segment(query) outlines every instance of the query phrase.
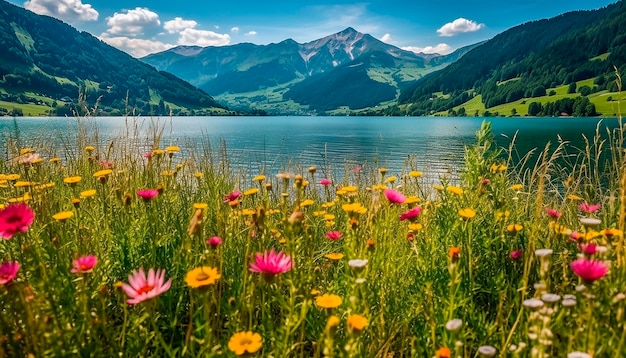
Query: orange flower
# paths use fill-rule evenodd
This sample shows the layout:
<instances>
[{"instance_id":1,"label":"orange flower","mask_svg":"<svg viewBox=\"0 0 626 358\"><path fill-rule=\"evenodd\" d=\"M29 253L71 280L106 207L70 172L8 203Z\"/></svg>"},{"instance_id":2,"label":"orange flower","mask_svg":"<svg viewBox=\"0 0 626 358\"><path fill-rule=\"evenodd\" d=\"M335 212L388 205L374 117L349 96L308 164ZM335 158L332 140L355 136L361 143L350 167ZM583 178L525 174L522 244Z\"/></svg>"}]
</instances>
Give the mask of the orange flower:
<instances>
[{"instance_id":1,"label":"orange flower","mask_svg":"<svg viewBox=\"0 0 626 358\"><path fill-rule=\"evenodd\" d=\"M454 246L450 248L448 252L448 255L452 261L458 261L460 254L460 248L456 246Z\"/></svg>"},{"instance_id":2,"label":"orange flower","mask_svg":"<svg viewBox=\"0 0 626 358\"><path fill-rule=\"evenodd\" d=\"M353 314L348 317L347 323L350 330L354 332L360 332L368 325L368 321L365 317L358 314Z\"/></svg>"},{"instance_id":3,"label":"orange flower","mask_svg":"<svg viewBox=\"0 0 626 358\"><path fill-rule=\"evenodd\" d=\"M333 294L323 294L325 295L317 296L316 298L315 303L317 307L329 309L334 308L335 308L341 305L342 301L341 297L337 295Z\"/></svg>"},{"instance_id":4,"label":"orange flower","mask_svg":"<svg viewBox=\"0 0 626 358\"><path fill-rule=\"evenodd\" d=\"M451 356L451 352L449 348L445 347L440 347L436 352L436 358L450 358Z\"/></svg>"}]
</instances>

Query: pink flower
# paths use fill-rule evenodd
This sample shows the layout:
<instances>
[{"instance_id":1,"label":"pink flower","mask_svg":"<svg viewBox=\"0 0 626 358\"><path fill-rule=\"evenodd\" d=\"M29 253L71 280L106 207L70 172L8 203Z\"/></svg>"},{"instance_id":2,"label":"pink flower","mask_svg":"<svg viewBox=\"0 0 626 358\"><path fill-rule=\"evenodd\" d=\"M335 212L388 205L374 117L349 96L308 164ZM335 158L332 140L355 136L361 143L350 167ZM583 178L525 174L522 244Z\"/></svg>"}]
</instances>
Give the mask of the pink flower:
<instances>
[{"instance_id":1,"label":"pink flower","mask_svg":"<svg viewBox=\"0 0 626 358\"><path fill-rule=\"evenodd\" d=\"M332 184L332 181L329 179L321 179L320 182L320 184L324 186L328 186Z\"/></svg>"},{"instance_id":2,"label":"pink flower","mask_svg":"<svg viewBox=\"0 0 626 358\"><path fill-rule=\"evenodd\" d=\"M407 211L400 215L399 220L402 221L406 220L413 221L419 216L422 210L421 206L417 206Z\"/></svg>"},{"instance_id":3,"label":"pink flower","mask_svg":"<svg viewBox=\"0 0 626 358\"><path fill-rule=\"evenodd\" d=\"M136 194L140 197L146 202L156 197L159 193L157 189L140 189L136 191Z\"/></svg>"},{"instance_id":4,"label":"pink flower","mask_svg":"<svg viewBox=\"0 0 626 358\"><path fill-rule=\"evenodd\" d=\"M488 185L492 182L490 180L485 178L486 179L482 179L480 183L482 184L480 185Z\"/></svg>"},{"instance_id":5,"label":"pink flower","mask_svg":"<svg viewBox=\"0 0 626 358\"><path fill-rule=\"evenodd\" d=\"M545 211L551 218L556 219L560 218L562 215L562 213L554 209L548 208Z\"/></svg>"},{"instance_id":6,"label":"pink flower","mask_svg":"<svg viewBox=\"0 0 626 358\"><path fill-rule=\"evenodd\" d=\"M357 166L353 168L353 172L356 173L360 172L363 168L362 166Z\"/></svg>"},{"instance_id":7,"label":"pink flower","mask_svg":"<svg viewBox=\"0 0 626 358\"><path fill-rule=\"evenodd\" d=\"M521 250L515 250L511 252L510 255L509 255L512 260L517 260L522 257L523 253L523 251Z\"/></svg>"},{"instance_id":8,"label":"pink flower","mask_svg":"<svg viewBox=\"0 0 626 358\"><path fill-rule=\"evenodd\" d=\"M130 297L127 301L127 303L133 305L153 298L165 292L171 287L172 279L165 281L165 270L161 269L156 270L150 268L146 277L142 267L137 271L133 271L131 275L128 276L129 284L122 284L122 290Z\"/></svg>"},{"instance_id":9,"label":"pink flower","mask_svg":"<svg viewBox=\"0 0 626 358\"><path fill-rule=\"evenodd\" d=\"M583 203L578 206L578 207L580 210L586 213L592 213L600 209L601 205L599 204L592 204L594 205L589 204L586 202Z\"/></svg>"},{"instance_id":10,"label":"pink flower","mask_svg":"<svg viewBox=\"0 0 626 358\"><path fill-rule=\"evenodd\" d=\"M584 237L583 234L577 231L573 231L570 236L570 240L568 241L572 241L575 242L579 241Z\"/></svg>"},{"instance_id":11,"label":"pink flower","mask_svg":"<svg viewBox=\"0 0 626 358\"><path fill-rule=\"evenodd\" d=\"M222 239L220 237L216 236L210 238L205 242L209 245L213 247L217 247L218 246L222 243Z\"/></svg>"},{"instance_id":12,"label":"pink flower","mask_svg":"<svg viewBox=\"0 0 626 358\"><path fill-rule=\"evenodd\" d=\"M231 193L227 194L224 198L223 202L226 203L237 200L242 194L241 192L237 191L232 191Z\"/></svg>"},{"instance_id":13,"label":"pink flower","mask_svg":"<svg viewBox=\"0 0 626 358\"><path fill-rule=\"evenodd\" d=\"M112 169L114 165L115 164L111 161L105 160L101 160L100 162L100 166L104 169Z\"/></svg>"},{"instance_id":14,"label":"pink flower","mask_svg":"<svg viewBox=\"0 0 626 358\"><path fill-rule=\"evenodd\" d=\"M249 270L252 272L257 272L271 277L291 270L292 266L292 262L291 257L281 252L275 252L273 248L270 252L266 250L263 254L259 253L255 253L255 261L249 265Z\"/></svg>"},{"instance_id":15,"label":"pink flower","mask_svg":"<svg viewBox=\"0 0 626 358\"><path fill-rule=\"evenodd\" d=\"M5 285L9 283L14 279L18 272L20 267L19 262L15 261L4 261L0 266L0 285Z\"/></svg>"},{"instance_id":16,"label":"pink flower","mask_svg":"<svg viewBox=\"0 0 626 358\"><path fill-rule=\"evenodd\" d=\"M326 237L329 239L334 241L337 240L342 237L342 233L338 231L329 231L331 232L327 232Z\"/></svg>"},{"instance_id":17,"label":"pink flower","mask_svg":"<svg viewBox=\"0 0 626 358\"><path fill-rule=\"evenodd\" d=\"M608 265L602 261L594 260L586 258L580 258L570 263L570 266L574 273L580 277L584 281L589 284L603 277L607 274L608 270Z\"/></svg>"},{"instance_id":18,"label":"pink flower","mask_svg":"<svg viewBox=\"0 0 626 358\"><path fill-rule=\"evenodd\" d=\"M28 205L24 203L19 203L15 204L11 204L0 211L0 236L8 240L15 234L18 232L26 232L34 220L34 213Z\"/></svg>"},{"instance_id":19,"label":"pink flower","mask_svg":"<svg viewBox=\"0 0 626 358\"><path fill-rule=\"evenodd\" d=\"M405 202L406 201L406 197L404 195L397 191L392 189L385 189L384 193L389 202L393 204L401 204Z\"/></svg>"},{"instance_id":20,"label":"pink flower","mask_svg":"<svg viewBox=\"0 0 626 358\"><path fill-rule=\"evenodd\" d=\"M153 154L151 151L149 152L147 152L142 155L144 158L148 159L152 158Z\"/></svg>"},{"instance_id":21,"label":"pink flower","mask_svg":"<svg viewBox=\"0 0 626 358\"><path fill-rule=\"evenodd\" d=\"M597 245L594 243L591 243L587 244L582 244L579 246L579 250L585 254L587 256L591 256L597 253Z\"/></svg>"},{"instance_id":22,"label":"pink flower","mask_svg":"<svg viewBox=\"0 0 626 358\"><path fill-rule=\"evenodd\" d=\"M73 260L73 268L69 271L74 274L87 273L91 273L98 261L96 256L92 255L86 255L88 256L83 256Z\"/></svg>"}]
</instances>

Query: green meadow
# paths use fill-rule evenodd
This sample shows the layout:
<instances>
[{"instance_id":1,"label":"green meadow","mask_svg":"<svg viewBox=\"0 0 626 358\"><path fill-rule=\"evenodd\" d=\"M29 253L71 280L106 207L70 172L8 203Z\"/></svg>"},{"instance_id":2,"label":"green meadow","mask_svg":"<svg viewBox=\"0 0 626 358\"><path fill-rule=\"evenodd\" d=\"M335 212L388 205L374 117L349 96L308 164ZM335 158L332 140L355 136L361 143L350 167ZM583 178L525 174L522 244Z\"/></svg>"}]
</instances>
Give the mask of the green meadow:
<instances>
[{"instance_id":1,"label":"green meadow","mask_svg":"<svg viewBox=\"0 0 626 358\"><path fill-rule=\"evenodd\" d=\"M78 118L80 128L78 137L54 141L43 136L32 141L9 134L0 163L0 302L0 357L117 356L199 357L212 356L307 357L610 357L626 355L625 299L626 263L623 234L626 217L624 126L608 132L599 129L583 148L572 148L565 142L549 145L532 156L516 152L514 140L505 148L495 147L489 121L476 133L476 144L464 148L465 163L455 174L434 179L410 161L397 173L382 167L347 171L342 178L321 178L316 167L298 166L275 175L230 170L226 153L207 147L185 156L178 143L162 143L159 127L150 138L152 150L140 152L131 144L146 139L134 134L131 117L126 137L103 144L89 118Z\"/></svg>"}]
</instances>

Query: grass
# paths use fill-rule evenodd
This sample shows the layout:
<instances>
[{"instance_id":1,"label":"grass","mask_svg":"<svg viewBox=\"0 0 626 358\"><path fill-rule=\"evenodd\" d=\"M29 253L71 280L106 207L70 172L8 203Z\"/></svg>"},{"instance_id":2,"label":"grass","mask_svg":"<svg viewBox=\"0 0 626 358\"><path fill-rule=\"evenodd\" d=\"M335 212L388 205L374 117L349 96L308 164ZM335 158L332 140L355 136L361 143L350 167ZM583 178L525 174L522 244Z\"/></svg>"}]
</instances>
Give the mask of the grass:
<instances>
[{"instance_id":1,"label":"grass","mask_svg":"<svg viewBox=\"0 0 626 358\"><path fill-rule=\"evenodd\" d=\"M134 119L130 118L128 136L102 144L94 124L81 118L77 137L14 141L10 132L0 165L0 229L5 237L0 246L3 271L0 275L0 350L4 356L231 356L245 352L255 356L426 357L475 357L492 350L500 356L540 357L563 356L575 351L601 356L626 355L626 322L623 318L626 274L623 234L626 212L624 140L623 125L613 132L598 131L583 149L572 148L564 142L529 156L516 152L514 140L508 148L496 148L488 121L477 133L476 144L466 148L458 183L443 178L433 183L410 162L399 173L377 168L370 172L346 170L345 178L320 178L315 168L298 168L275 177L229 170L227 153L206 146L194 152L160 140L161 127L147 138L135 133ZM128 278L141 268L165 270L162 282ZM24 202L35 214L32 224L24 212L6 216ZM588 271L575 273L571 267L574 261L592 266ZM263 254L269 258L280 252L283 260L261 264ZM583 224L582 216L597 219L599 224ZM129 302L139 291L151 294ZM15 232L5 229L20 221Z\"/></svg>"},{"instance_id":2,"label":"grass","mask_svg":"<svg viewBox=\"0 0 626 358\"><path fill-rule=\"evenodd\" d=\"M30 103L24 104L15 103L11 102L3 101L0 100L0 108L4 108L10 111L15 108L18 109L22 109L23 115L28 116L44 116L48 115L48 112L53 108L48 106Z\"/></svg>"},{"instance_id":3,"label":"grass","mask_svg":"<svg viewBox=\"0 0 626 358\"><path fill-rule=\"evenodd\" d=\"M518 116L527 116L529 103L537 102L543 105L549 102L554 102L560 99L567 98L574 98L580 96L579 92L571 94L567 93L568 85L547 89L546 94L555 91L555 95L549 95L531 98L525 98L512 102L496 106L486 109L482 101L482 97L478 95L472 98L466 102L453 108L456 112L462 107L464 107L468 116L472 116L476 113L482 115L487 109L492 114L497 113L503 116L510 116L514 108ZM605 90L590 94L587 98L596 106L596 112L603 116L615 117L626 114L626 109L622 105L621 113L618 113L618 101L626 99L626 94L622 92L609 92ZM593 87L594 78L576 82L578 88L585 86ZM449 113L446 111L436 113L436 115L445 116ZM613 101L607 101L608 96L612 97Z\"/></svg>"}]
</instances>

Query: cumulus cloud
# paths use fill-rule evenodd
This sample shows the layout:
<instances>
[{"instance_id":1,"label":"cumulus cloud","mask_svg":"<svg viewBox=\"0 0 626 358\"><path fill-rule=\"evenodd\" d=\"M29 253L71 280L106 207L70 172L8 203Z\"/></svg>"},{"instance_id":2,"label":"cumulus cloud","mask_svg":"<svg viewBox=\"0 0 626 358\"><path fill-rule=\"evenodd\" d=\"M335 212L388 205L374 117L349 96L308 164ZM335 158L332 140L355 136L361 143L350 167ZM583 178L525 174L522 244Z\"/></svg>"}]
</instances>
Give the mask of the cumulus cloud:
<instances>
[{"instance_id":1,"label":"cumulus cloud","mask_svg":"<svg viewBox=\"0 0 626 358\"><path fill-rule=\"evenodd\" d=\"M418 47L412 46L402 47L403 50L411 51L416 53L433 54L437 54L444 55L452 53L454 50L452 47L445 43L441 43L435 46Z\"/></svg>"},{"instance_id":2,"label":"cumulus cloud","mask_svg":"<svg viewBox=\"0 0 626 358\"><path fill-rule=\"evenodd\" d=\"M219 46L228 45L230 42L230 36L227 34L219 34L215 32L206 30L199 30L191 28L187 28L180 32L180 36L178 40L178 45L186 45L190 46L194 45L199 46Z\"/></svg>"},{"instance_id":3,"label":"cumulus cloud","mask_svg":"<svg viewBox=\"0 0 626 358\"><path fill-rule=\"evenodd\" d=\"M171 34L178 33L186 29L190 28L194 28L199 24L193 20L185 20L180 17L175 17L175 19L165 22L163 27L167 32Z\"/></svg>"},{"instance_id":4,"label":"cumulus cloud","mask_svg":"<svg viewBox=\"0 0 626 358\"><path fill-rule=\"evenodd\" d=\"M70 23L76 23L88 21L96 21L100 14L89 4L83 4L81 0L30 0L24 2L24 7L33 12L42 15L46 15L54 17Z\"/></svg>"},{"instance_id":5,"label":"cumulus cloud","mask_svg":"<svg viewBox=\"0 0 626 358\"><path fill-rule=\"evenodd\" d=\"M152 40L143 39L126 37L126 36L111 37L106 33L102 33L99 38L103 41L110 45L128 53L132 56L138 58L145 56L149 54L164 51L173 47L174 45Z\"/></svg>"},{"instance_id":6,"label":"cumulus cloud","mask_svg":"<svg viewBox=\"0 0 626 358\"><path fill-rule=\"evenodd\" d=\"M231 33L236 34L239 32L240 28L238 27L232 27L230 31Z\"/></svg>"},{"instance_id":7,"label":"cumulus cloud","mask_svg":"<svg viewBox=\"0 0 626 358\"><path fill-rule=\"evenodd\" d=\"M142 8L138 7L132 10L124 10L124 12L120 13L115 12L113 16L107 18L107 24L110 28L106 31L111 34L120 35L135 36L143 34L145 29L158 26L160 25L159 15L147 8Z\"/></svg>"},{"instance_id":8,"label":"cumulus cloud","mask_svg":"<svg viewBox=\"0 0 626 358\"><path fill-rule=\"evenodd\" d=\"M392 40L393 42L391 35L389 33L385 33L387 34L384 34L382 38L380 40L383 42L388 43L392 43Z\"/></svg>"},{"instance_id":9,"label":"cumulus cloud","mask_svg":"<svg viewBox=\"0 0 626 358\"><path fill-rule=\"evenodd\" d=\"M244 34L248 36L253 36L257 35L257 32L255 31L250 31Z\"/></svg>"},{"instance_id":10,"label":"cumulus cloud","mask_svg":"<svg viewBox=\"0 0 626 358\"><path fill-rule=\"evenodd\" d=\"M448 23L447 23L437 30L440 36L449 37L454 36L461 33L473 32L479 30L485 26L483 23L479 24L474 21L463 18L458 18L453 21Z\"/></svg>"}]
</instances>

